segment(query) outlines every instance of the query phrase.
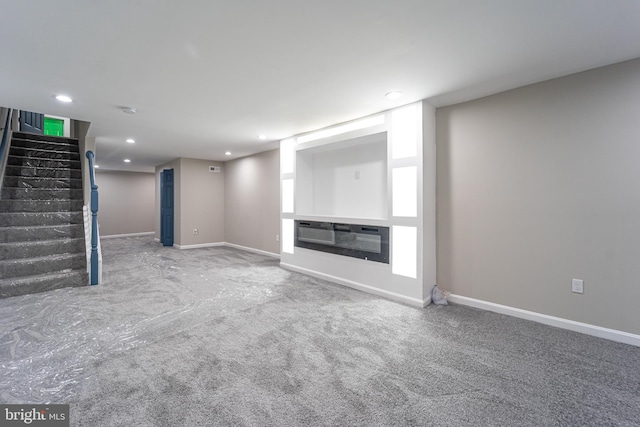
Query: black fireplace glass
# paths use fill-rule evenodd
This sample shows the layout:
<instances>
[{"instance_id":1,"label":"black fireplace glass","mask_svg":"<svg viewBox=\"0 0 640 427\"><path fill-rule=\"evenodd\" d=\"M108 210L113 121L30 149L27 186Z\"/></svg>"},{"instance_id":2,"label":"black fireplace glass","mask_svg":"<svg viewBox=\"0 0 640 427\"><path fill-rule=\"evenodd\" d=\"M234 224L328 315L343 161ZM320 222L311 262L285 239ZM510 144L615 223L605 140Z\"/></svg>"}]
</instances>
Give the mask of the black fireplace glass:
<instances>
[{"instance_id":1,"label":"black fireplace glass","mask_svg":"<svg viewBox=\"0 0 640 427\"><path fill-rule=\"evenodd\" d=\"M309 249L385 263L389 264L389 228L385 227L357 224L348 224L312 221L295 220L295 246Z\"/></svg>"}]
</instances>

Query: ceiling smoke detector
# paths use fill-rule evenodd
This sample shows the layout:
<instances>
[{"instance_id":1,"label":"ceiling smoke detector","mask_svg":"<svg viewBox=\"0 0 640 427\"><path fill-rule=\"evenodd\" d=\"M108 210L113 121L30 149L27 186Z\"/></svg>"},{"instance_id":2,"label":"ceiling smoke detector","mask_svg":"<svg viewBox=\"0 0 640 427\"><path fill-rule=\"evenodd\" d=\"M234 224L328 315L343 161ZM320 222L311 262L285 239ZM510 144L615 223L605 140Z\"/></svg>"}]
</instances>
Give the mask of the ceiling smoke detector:
<instances>
[{"instance_id":1,"label":"ceiling smoke detector","mask_svg":"<svg viewBox=\"0 0 640 427\"><path fill-rule=\"evenodd\" d=\"M135 114L137 112L135 108L131 107L123 107L122 110L124 113L131 114Z\"/></svg>"}]
</instances>

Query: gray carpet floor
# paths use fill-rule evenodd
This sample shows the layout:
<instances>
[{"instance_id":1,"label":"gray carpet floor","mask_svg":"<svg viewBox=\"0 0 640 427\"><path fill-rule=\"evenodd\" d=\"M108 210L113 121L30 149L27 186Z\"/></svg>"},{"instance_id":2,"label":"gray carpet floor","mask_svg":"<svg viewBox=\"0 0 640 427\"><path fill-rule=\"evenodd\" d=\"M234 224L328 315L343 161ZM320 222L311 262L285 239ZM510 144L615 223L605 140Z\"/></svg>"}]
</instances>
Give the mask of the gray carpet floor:
<instances>
[{"instance_id":1,"label":"gray carpet floor","mask_svg":"<svg viewBox=\"0 0 640 427\"><path fill-rule=\"evenodd\" d=\"M95 287L73 288L0 300L0 403L70 403L72 426L579 426L640 426L640 348L625 345L463 306L414 308L278 268L278 260L229 248L183 250L165 248L148 237L103 240L104 284Z\"/></svg>"}]
</instances>

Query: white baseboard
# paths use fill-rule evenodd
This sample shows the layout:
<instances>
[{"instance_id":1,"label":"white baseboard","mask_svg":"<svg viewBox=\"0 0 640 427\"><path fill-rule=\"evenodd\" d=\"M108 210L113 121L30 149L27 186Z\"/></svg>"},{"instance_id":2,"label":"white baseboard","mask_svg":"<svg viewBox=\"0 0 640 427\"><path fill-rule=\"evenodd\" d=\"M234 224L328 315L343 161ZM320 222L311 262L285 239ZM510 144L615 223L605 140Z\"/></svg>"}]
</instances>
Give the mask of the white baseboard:
<instances>
[{"instance_id":1,"label":"white baseboard","mask_svg":"<svg viewBox=\"0 0 640 427\"><path fill-rule=\"evenodd\" d=\"M431 303L430 297L424 300L417 299L377 288L357 282L341 278L327 274L281 262L280 266L285 269L297 272L321 279L348 287L368 293L383 297L409 305L416 307L422 308Z\"/></svg>"},{"instance_id":2,"label":"white baseboard","mask_svg":"<svg viewBox=\"0 0 640 427\"><path fill-rule=\"evenodd\" d=\"M146 232L134 233L122 234L106 235L101 235L100 238L101 239L119 238L126 237L137 237L142 236L153 235L156 233L152 231L153 232Z\"/></svg>"},{"instance_id":3,"label":"white baseboard","mask_svg":"<svg viewBox=\"0 0 640 427\"><path fill-rule=\"evenodd\" d=\"M196 244L190 245L180 245L174 244L173 247L183 250L186 249L192 249L203 248L212 247L223 246L226 244L223 242L215 242L211 243Z\"/></svg>"},{"instance_id":4,"label":"white baseboard","mask_svg":"<svg viewBox=\"0 0 640 427\"><path fill-rule=\"evenodd\" d=\"M280 254L270 252L253 248L243 246L231 243L225 242L224 244L225 246L234 248L263 255L275 258L280 258Z\"/></svg>"},{"instance_id":5,"label":"white baseboard","mask_svg":"<svg viewBox=\"0 0 640 427\"><path fill-rule=\"evenodd\" d=\"M565 319L503 305L475 299L453 294L449 294L448 300L455 303L520 318L552 326L602 338L635 346L640 347L640 335L637 335L629 333Z\"/></svg>"},{"instance_id":6,"label":"white baseboard","mask_svg":"<svg viewBox=\"0 0 640 427\"><path fill-rule=\"evenodd\" d=\"M234 244L226 242L215 242L211 243L207 243L190 245L180 245L174 244L173 246L178 249L184 250L185 249L192 249L212 247L217 247L222 246L234 248L267 256L276 258L280 258L280 255L278 254L244 246Z\"/></svg>"}]
</instances>

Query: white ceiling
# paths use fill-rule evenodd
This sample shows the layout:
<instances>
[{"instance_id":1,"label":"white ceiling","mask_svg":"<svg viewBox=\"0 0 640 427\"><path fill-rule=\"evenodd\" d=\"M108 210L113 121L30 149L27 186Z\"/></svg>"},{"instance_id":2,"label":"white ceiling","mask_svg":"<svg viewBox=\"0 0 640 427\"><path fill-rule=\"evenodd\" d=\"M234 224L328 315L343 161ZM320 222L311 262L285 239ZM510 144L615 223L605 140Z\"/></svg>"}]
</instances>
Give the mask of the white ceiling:
<instances>
[{"instance_id":1,"label":"white ceiling","mask_svg":"<svg viewBox=\"0 0 640 427\"><path fill-rule=\"evenodd\" d=\"M226 160L277 147L279 139L427 98L436 106L447 105L560 76L640 57L640 0L274 0L57 0L4 0L0 2L0 105L79 119L93 122L88 135L97 138L97 162L105 169L152 171L154 166L178 157ZM59 104L52 95L66 93L76 100L71 104ZM383 96L394 89L404 92L403 98L392 101ZM139 113L130 116L121 111L121 106L135 107ZM125 138L136 138L137 144L126 144ZM259 141L257 134L268 135L267 141ZM123 164L123 158L130 157L133 163Z\"/></svg>"}]
</instances>

